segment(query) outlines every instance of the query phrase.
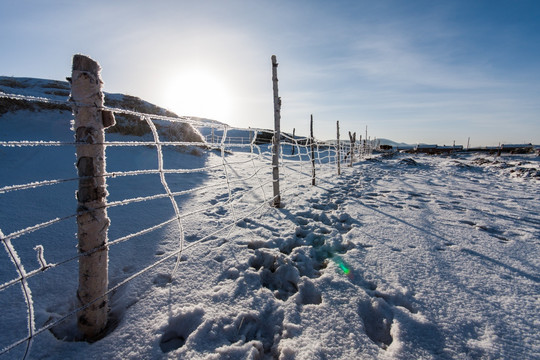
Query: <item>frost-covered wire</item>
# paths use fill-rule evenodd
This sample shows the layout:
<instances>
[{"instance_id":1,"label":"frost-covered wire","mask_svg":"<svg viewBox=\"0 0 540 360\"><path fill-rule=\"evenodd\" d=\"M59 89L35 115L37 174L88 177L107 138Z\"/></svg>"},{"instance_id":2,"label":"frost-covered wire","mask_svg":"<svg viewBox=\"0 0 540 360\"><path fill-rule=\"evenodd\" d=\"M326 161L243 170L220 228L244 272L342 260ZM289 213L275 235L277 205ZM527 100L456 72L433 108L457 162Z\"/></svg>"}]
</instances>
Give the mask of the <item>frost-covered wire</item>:
<instances>
[{"instance_id":1,"label":"frost-covered wire","mask_svg":"<svg viewBox=\"0 0 540 360\"><path fill-rule=\"evenodd\" d=\"M26 342L25 358L29 352L33 338L75 314L84 308L75 309L56 321L36 329L33 302L28 279L98 251L123 243L173 224L177 224L179 235L178 247L170 253L140 270L109 289L102 297L108 295L120 287L168 260L176 257L171 279L177 271L184 251L216 239L229 240L239 221L266 209L273 200L267 193L273 182L271 175L271 145L257 145L258 134L269 130L252 128L232 128L223 123L202 121L188 117L176 117L148 114L122 109L105 107L101 108L120 114L134 115L149 126L153 137L153 141L105 141L102 145L112 147L155 146L158 158L157 168L140 170L106 172L101 176L109 178L158 174L165 193L123 199L106 203L104 207L111 208L137 203L169 198L174 211L174 216L164 221L109 241L101 247L73 255L55 262L48 263L43 255L44 247L41 243L35 247L39 267L26 273L11 241L19 237L48 227L61 221L74 218L76 214L56 218L18 230L5 235L0 231L1 240L17 271L16 277L0 285L0 292L16 284L20 284L25 296L27 312L27 336L2 349L0 355ZM156 124L164 121L202 127L211 127L224 132L219 137L219 149L220 163L192 169L167 169L164 164L163 147L196 146L207 149L211 148L207 142L161 141ZM333 146L315 141L316 153L312 157L308 138L293 138L284 133L279 166L284 170L280 174L281 194L287 194L311 178L311 160L315 160L318 167L333 165L347 149L344 145L338 150ZM210 230L195 241L185 243L185 220L220 207L227 207L229 212L214 231ZM226 181L216 184L205 184L180 191L173 192L167 183L166 174L184 174L207 173L217 176L221 171ZM194 201L181 211L176 198L183 195L203 193L208 190L219 191L227 195L225 200L212 202L208 207ZM47 186L51 186L82 179L73 177L64 179L52 179L13 185L7 185L0 188L0 194ZM74 146L76 142L50 141L0 141L0 147L55 146ZM231 129L249 131L251 141L244 143L243 137L238 144L228 134ZM248 153L237 161L227 157L232 151L248 149ZM24 96L14 96L18 100L52 102L41 98L30 99ZM53 102L69 106L68 102ZM289 152L283 151L285 145ZM288 154L295 148L294 154Z\"/></svg>"},{"instance_id":2,"label":"frost-covered wire","mask_svg":"<svg viewBox=\"0 0 540 360\"><path fill-rule=\"evenodd\" d=\"M55 185L60 183L76 181L81 178L70 178L68 179L47 180L41 181L33 182L25 184L5 186L0 188L0 194L14 191L23 190L45 186L51 185Z\"/></svg>"},{"instance_id":3,"label":"frost-covered wire","mask_svg":"<svg viewBox=\"0 0 540 360\"><path fill-rule=\"evenodd\" d=\"M165 178L163 162L163 158L162 147L157 130L155 125L149 117L144 117L145 120L149 126L151 130L154 137L156 149L158 154L158 169L162 186L163 186L170 200L174 210L180 234L179 244L180 250L175 266L171 274L172 279L178 268L180 261L182 251L184 244L184 230L181 217L179 208L174 196L173 196L169 186Z\"/></svg>"},{"instance_id":4,"label":"frost-covered wire","mask_svg":"<svg viewBox=\"0 0 540 360\"><path fill-rule=\"evenodd\" d=\"M78 145L74 142L52 141L32 141L24 140L22 141L0 141L0 146L9 147L22 147L47 146L73 146Z\"/></svg>"},{"instance_id":5,"label":"frost-covered wire","mask_svg":"<svg viewBox=\"0 0 540 360\"><path fill-rule=\"evenodd\" d=\"M2 92L0 92L0 98L4 98L14 100L33 102L37 102L41 103L50 104L70 106L70 104L68 100L54 100L49 98L24 95L11 94Z\"/></svg>"},{"instance_id":6,"label":"frost-covered wire","mask_svg":"<svg viewBox=\"0 0 540 360\"><path fill-rule=\"evenodd\" d=\"M262 182L259 176L258 175L258 171L256 167L254 159L255 159L255 156L251 156L251 161L253 168L254 171L257 176L257 180L259 184L259 187L263 195L264 200L265 202L267 201L266 192L264 191L264 187ZM257 135L257 132L255 132L252 140L250 144L250 150L252 155L254 155L253 150L254 148L257 149L259 156L260 159L261 157L260 147L256 146L255 143Z\"/></svg>"},{"instance_id":7,"label":"frost-covered wire","mask_svg":"<svg viewBox=\"0 0 540 360\"><path fill-rule=\"evenodd\" d=\"M14 239L23 235L39 230L54 224L77 216L77 214L72 214L67 216L59 218L55 218L48 221L31 226L28 227L11 233L2 238L4 239L9 240L10 240Z\"/></svg>"},{"instance_id":8,"label":"frost-covered wire","mask_svg":"<svg viewBox=\"0 0 540 360\"><path fill-rule=\"evenodd\" d=\"M34 306L31 291L26 278L26 272L19 256L11 243L11 240L6 238L0 228L0 238L5 249L19 274L21 286L26 304L28 313L27 320L28 340L23 359L26 359L31 347L35 331L35 323Z\"/></svg>"}]
</instances>

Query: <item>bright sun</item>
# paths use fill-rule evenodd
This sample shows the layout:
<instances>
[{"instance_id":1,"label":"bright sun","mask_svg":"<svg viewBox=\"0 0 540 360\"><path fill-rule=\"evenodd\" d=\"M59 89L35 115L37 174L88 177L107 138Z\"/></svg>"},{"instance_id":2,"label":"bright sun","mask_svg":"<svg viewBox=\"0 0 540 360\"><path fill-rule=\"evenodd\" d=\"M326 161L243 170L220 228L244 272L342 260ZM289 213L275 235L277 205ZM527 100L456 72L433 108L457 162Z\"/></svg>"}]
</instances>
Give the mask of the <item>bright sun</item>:
<instances>
[{"instance_id":1,"label":"bright sun","mask_svg":"<svg viewBox=\"0 0 540 360\"><path fill-rule=\"evenodd\" d=\"M231 100L230 93L223 81L209 72L202 69L192 68L191 69L179 72L169 78L169 82L164 87L165 92L163 98L164 106L181 116L194 116L213 119L220 121L227 121L231 110Z\"/></svg>"}]
</instances>

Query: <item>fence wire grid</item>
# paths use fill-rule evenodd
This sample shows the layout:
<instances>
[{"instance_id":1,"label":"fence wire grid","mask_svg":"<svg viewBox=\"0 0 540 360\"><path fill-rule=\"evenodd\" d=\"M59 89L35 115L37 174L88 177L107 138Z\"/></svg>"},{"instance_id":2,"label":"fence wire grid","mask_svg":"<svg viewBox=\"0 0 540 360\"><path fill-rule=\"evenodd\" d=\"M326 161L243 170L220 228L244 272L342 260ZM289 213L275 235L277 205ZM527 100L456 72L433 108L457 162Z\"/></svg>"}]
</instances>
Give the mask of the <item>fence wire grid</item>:
<instances>
[{"instance_id":1,"label":"fence wire grid","mask_svg":"<svg viewBox=\"0 0 540 360\"><path fill-rule=\"evenodd\" d=\"M71 197L57 199L64 205L61 216L52 217L45 211L36 219L25 219L32 224L4 232L7 224L0 224L0 238L6 253L0 259L2 266L0 273L0 297L7 297L1 303L12 304L3 312L10 315L1 322L3 328L16 326L16 330L10 343L0 345L0 357L21 346L22 358L28 357L34 338L72 318L85 307L73 306L77 285L77 259L106 247L110 252L110 266L113 270L129 266L116 263L114 249L122 244L150 236L154 243L146 246L150 248L158 246L166 229L173 232L176 243L161 253L157 261L154 254L142 262L143 266L122 278L118 277L110 281L109 291L93 301L112 294L122 286L160 266L168 266L170 282L177 273L184 252L205 243L209 246L228 240L234 230L251 231L237 226L238 222L261 213L272 204L272 144L262 142L258 135L270 131L256 128L237 128L216 122L205 122L186 117L172 117L142 113L123 109L103 107L117 115L124 114L135 116L150 127L151 136L143 139L106 133L106 138L118 138L106 142L107 170L103 176L107 178L109 195L106 206L111 222L108 241L103 247L87 252L78 252L75 230L76 204L74 192L80 179L72 162L74 177L45 179L14 184L3 184L0 188L0 201L28 204L35 191L55 192L51 187L68 186L61 193L71 193ZM286 194L303 184L309 184L313 175L313 168L331 167L337 173L338 161L342 161L341 169L345 169L353 150L358 159L370 154L371 147L365 145L352 148L350 143L344 141L339 148L335 143L323 143L307 137L295 137L282 133L281 138L279 163L281 196L286 204ZM0 150L4 148L3 156L9 156L9 148L33 148L42 149L61 147L64 152L75 153L76 142L40 140L0 140ZM167 124L186 124L201 132L199 142L163 140L163 131ZM53 296L71 291L70 299L55 300L65 304L54 317L36 313L36 303L42 296L49 302ZM61 104L71 106L69 102L52 101L48 99L0 93L0 97L25 101ZM164 202L158 214L150 214L134 219L132 213L141 214L148 202ZM135 169L125 169L126 158L135 163L140 159L147 159ZM32 172L21 163L21 173ZM188 164L181 164L185 158L191 159ZM8 261L13 265L11 270L6 269ZM15 152L11 161L18 162ZM109 171L113 166L121 169ZM151 157L153 165L147 166ZM233 130L236 136L228 136ZM238 136L239 131L247 136ZM58 249L60 243L65 250ZM200 155L184 154L189 152Z\"/></svg>"}]
</instances>

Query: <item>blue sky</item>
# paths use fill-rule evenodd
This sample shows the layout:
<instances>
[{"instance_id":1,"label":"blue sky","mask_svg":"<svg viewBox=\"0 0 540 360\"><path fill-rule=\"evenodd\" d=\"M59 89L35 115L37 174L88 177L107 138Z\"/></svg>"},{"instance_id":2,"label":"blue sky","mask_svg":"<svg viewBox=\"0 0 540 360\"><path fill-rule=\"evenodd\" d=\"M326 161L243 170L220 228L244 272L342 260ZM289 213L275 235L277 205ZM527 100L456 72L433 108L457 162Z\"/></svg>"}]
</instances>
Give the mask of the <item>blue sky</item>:
<instances>
[{"instance_id":1,"label":"blue sky","mask_svg":"<svg viewBox=\"0 0 540 360\"><path fill-rule=\"evenodd\" d=\"M272 128L273 122L271 55L277 55L280 93L282 100L282 130L308 134L310 113L314 116L315 136L321 139L335 138L335 122L339 119L343 133L350 130L364 134L366 125L370 135L410 143L466 144L469 136L473 146L529 142L540 144L540 1L374 1L257 1L107 1L97 0L93 2L0 0L0 75L63 79L70 74L72 54L79 53L89 55L101 64L105 91L127 93L169 108L179 114L213 118L234 126Z\"/></svg>"}]
</instances>

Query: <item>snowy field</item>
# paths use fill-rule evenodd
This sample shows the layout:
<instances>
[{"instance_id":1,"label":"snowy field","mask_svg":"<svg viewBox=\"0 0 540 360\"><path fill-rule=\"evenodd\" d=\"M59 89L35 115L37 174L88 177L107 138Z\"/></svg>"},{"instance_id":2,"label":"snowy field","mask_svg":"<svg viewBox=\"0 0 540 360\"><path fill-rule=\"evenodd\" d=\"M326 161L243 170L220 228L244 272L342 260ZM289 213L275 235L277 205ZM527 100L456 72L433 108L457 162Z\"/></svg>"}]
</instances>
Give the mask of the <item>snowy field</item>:
<instances>
[{"instance_id":1,"label":"snowy field","mask_svg":"<svg viewBox=\"0 0 540 360\"><path fill-rule=\"evenodd\" d=\"M357 162L338 178L332 165L319 167L317 186L311 187L307 175L283 195L283 208L260 207L266 193L254 191L230 203L221 203L230 195L223 183L222 157L216 152L199 157L177 153L176 160L202 166L216 165L218 170L169 181L186 188L209 184L209 188L179 201L184 212L214 203L203 212L185 219L187 245L178 271L169 283L175 260L174 256L122 287L111 296L111 306L117 326L107 337L93 344L57 340L49 330L35 336L29 358L96 359L147 359L170 358L195 359L240 359L273 358L292 359L417 358L430 359L523 359L540 357L539 281L540 257L540 192L538 177L518 177L509 170L518 166L538 169L538 158L529 156L493 158L470 155L449 158L421 156L412 159L403 155ZM112 285L179 248L177 228L173 225L110 248L110 276ZM29 280L34 298L37 328L68 311L76 290L76 262L46 272ZM75 250L74 225L68 221L39 235L15 239L13 243L28 270L36 267L35 244L43 244L48 262L69 257ZM173 216L167 199L109 209L112 223L109 234L112 239L161 222ZM53 215L45 209L46 193L38 203L16 192L2 195L2 230L5 234ZM26 335L26 310L19 285L0 292L3 347ZM161 192L158 176L143 175L139 177L111 179L109 201ZM114 171L145 167L155 152L149 149L130 150L132 161L119 150L108 153L109 162L118 166ZM254 171L247 153L227 155L227 162L241 162L228 168L231 181ZM1 259L2 282L14 276L13 267L4 252ZM236 219L236 225L197 244L198 240ZM1 357L18 359L24 352L24 343ZM68 207L74 207L72 183L66 191ZM257 185L233 184L232 192ZM73 330L70 324L58 327L57 333ZM3 148L2 161L8 151L25 151L20 148ZM2 162L2 168L13 172L15 165ZM59 194L43 186L44 192Z\"/></svg>"},{"instance_id":2,"label":"snowy field","mask_svg":"<svg viewBox=\"0 0 540 360\"><path fill-rule=\"evenodd\" d=\"M220 151L205 151L201 156L164 149L165 168L205 169L191 173L166 175L171 191L194 190L176 198L182 214L185 243L178 269L173 273L181 240L175 220L150 232L110 246L109 257L110 288L130 279L111 294L111 333L95 343L74 342L74 316L54 327L34 336L28 359L443 359L540 359L540 202L539 157L534 155L489 155L467 154L445 157L412 155L376 156L355 162L352 168L342 165L342 176L337 176L335 164L317 163L317 185L310 186L310 163L290 159L282 169L282 209L270 208L271 170L268 151L252 157L246 148L221 156ZM28 279L37 331L76 308L77 260L60 263L77 255L75 217L10 240L27 273L40 267L35 247L42 244L45 263L57 265ZM31 225L74 214L76 181L0 194L0 230L6 236ZM73 146L41 147L0 147L1 187L51 179L75 178ZM3 286L18 276L7 252L0 254L0 329L0 350L28 336L27 309L20 283ZM0 140L72 140L68 112L22 112L3 114L1 124ZM111 219L110 242L175 218L169 197L114 206L107 210ZM121 176L108 178L109 203L164 193L158 173L135 176ZM107 172L156 169L156 150L151 147L108 147ZM0 359L23 358L27 341L0 355ZM107 140L129 139L112 133Z\"/></svg>"}]
</instances>

